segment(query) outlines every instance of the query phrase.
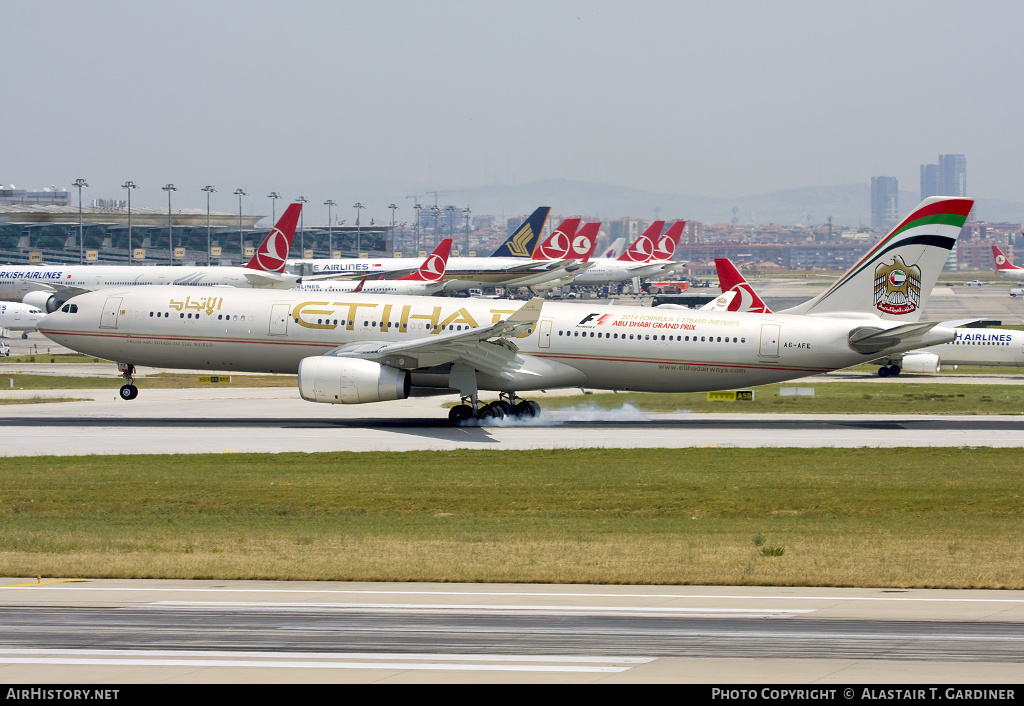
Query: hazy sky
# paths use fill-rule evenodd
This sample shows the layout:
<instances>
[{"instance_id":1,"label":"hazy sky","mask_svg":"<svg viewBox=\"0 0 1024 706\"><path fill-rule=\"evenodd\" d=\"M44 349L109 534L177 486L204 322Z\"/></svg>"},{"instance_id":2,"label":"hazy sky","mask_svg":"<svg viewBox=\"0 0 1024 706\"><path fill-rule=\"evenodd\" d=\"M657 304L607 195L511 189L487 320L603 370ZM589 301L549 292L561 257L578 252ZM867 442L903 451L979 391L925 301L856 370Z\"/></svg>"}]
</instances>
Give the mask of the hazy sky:
<instances>
[{"instance_id":1,"label":"hazy sky","mask_svg":"<svg viewBox=\"0 0 1024 706\"><path fill-rule=\"evenodd\" d=\"M605 0L277 2L230 0L146 2L48 0L0 3L5 78L0 149L0 182L22 188L67 187L79 176L91 183L83 198L123 197L126 178L142 185L131 199L140 206L166 206L165 183L176 183L175 207L205 208L204 184L214 184L213 210L237 210L236 187L248 189L247 212L269 212L268 191L310 198L306 222L324 221L329 197L350 215L355 201L368 201L362 217L390 221L387 198L410 210L407 194L441 191L441 202L456 201L458 188L562 178L705 196L737 196L805 186L867 183L875 175L898 176L902 190L918 191L918 167L944 153L966 153L970 196L1024 201L1021 132L1024 4L1017 2L913 2L862 0L856 2ZM363 194L392 193L381 203Z\"/></svg>"}]
</instances>

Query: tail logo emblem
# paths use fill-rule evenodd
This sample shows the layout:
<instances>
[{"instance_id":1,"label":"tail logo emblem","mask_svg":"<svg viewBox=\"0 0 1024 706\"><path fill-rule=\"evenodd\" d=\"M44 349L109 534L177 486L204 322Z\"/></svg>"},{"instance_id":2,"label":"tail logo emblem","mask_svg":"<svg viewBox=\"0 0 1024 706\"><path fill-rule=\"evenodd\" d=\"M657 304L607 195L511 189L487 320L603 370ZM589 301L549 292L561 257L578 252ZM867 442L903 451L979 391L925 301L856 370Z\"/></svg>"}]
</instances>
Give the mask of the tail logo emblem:
<instances>
[{"instance_id":1,"label":"tail logo emblem","mask_svg":"<svg viewBox=\"0 0 1024 706\"><path fill-rule=\"evenodd\" d=\"M1001 254L996 256L995 260L996 264L1001 266L1001 265L1005 264L1006 260L1005 256Z\"/></svg>"},{"instance_id":2,"label":"tail logo emblem","mask_svg":"<svg viewBox=\"0 0 1024 706\"><path fill-rule=\"evenodd\" d=\"M902 315L916 311L920 304L921 292L921 269L915 265L907 265L900 255L896 255L889 265L881 264L875 269L874 286L874 302L877 309L887 314Z\"/></svg>"},{"instance_id":3,"label":"tail logo emblem","mask_svg":"<svg viewBox=\"0 0 1024 706\"><path fill-rule=\"evenodd\" d=\"M585 255L591 248L591 240L586 236L578 236L573 240L572 249L579 255Z\"/></svg>"},{"instance_id":4,"label":"tail logo emblem","mask_svg":"<svg viewBox=\"0 0 1024 706\"><path fill-rule=\"evenodd\" d=\"M659 259L670 260L674 255L675 245L672 239L666 235L660 239L656 253Z\"/></svg>"},{"instance_id":5,"label":"tail logo emblem","mask_svg":"<svg viewBox=\"0 0 1024 706\"><path fill-rule=\"evenodd\" d=\"M281 230L275 228L257 252L257 261L264 270L274 272L282 270L285 264L289 248L288 239Z\"/></svg>"},{"instance_id":6,"label":"tail logo emblem","mask_svg":"<svg viewBox=\"0 0 1024 706\"><path fill-rule=\"evenodd\" d=\"M528 249L528 245L534 236L532 229L528 223L520 232L512 238L508 245L510 250L515 256L528 257L532 254Z\"/></svg>"},{"instance_id":7,"label":"tail logo emblem","mask_svg":"<svg viewBox=\"0 0 1024 706\"><path fill-rule=\"evenodd\" d=\"M421 269L422 274L428 279L433 280L438 280L442 276L445 263L443 259L438 255L434 254L425 262Z\"/></svg>"}]
</instances>

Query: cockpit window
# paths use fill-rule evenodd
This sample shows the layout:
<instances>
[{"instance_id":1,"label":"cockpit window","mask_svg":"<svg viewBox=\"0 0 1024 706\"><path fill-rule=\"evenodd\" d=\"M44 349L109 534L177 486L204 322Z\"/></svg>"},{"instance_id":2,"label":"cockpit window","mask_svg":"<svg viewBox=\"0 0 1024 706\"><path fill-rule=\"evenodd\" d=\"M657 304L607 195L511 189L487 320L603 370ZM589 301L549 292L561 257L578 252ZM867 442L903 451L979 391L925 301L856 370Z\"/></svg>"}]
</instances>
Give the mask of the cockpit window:
<instances>
[{"instance_id":1,"label":"cockpit window","mask_svg":"<svg viewBox=\"0 0 1024 706\"><path fill-rule=\"evenodd\" d=\"M78 306L74 304L65 304L61 309L62 312L67 313L78 313Z\"/></svg>"}]
</instances>

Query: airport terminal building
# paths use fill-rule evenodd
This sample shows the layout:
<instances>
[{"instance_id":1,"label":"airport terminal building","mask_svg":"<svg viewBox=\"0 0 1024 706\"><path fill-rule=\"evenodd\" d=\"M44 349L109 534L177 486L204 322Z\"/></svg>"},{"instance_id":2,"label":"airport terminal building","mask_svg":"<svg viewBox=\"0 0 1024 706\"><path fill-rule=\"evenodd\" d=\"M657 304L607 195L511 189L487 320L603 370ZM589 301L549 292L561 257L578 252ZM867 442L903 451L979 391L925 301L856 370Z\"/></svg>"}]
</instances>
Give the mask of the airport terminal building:
<instances>
[{"instance_id":1,"label":"airport terminal building","mask_svg":"<svg viewBox=\"0 0 1024 706\"><path fill-rule=\"evenodd\" d=\"M123 205L82 207L80 220L79 208L68 203L67 192L26 192L52 196L35 198L18 197L0 192L0 264L72 264L84 262L155 264L207 264L234 265L245 264L269 231L267 227L257 228L255 224L267 216L209 212L204 209L174 209L169 216L167 210L132 207L130 214ZM393 245L391 226L361 226L305 227L295 235L291 256L325 258L332 256L357 257L360 251L370 257L391 257Z\"/></svg>"}]
</instances>

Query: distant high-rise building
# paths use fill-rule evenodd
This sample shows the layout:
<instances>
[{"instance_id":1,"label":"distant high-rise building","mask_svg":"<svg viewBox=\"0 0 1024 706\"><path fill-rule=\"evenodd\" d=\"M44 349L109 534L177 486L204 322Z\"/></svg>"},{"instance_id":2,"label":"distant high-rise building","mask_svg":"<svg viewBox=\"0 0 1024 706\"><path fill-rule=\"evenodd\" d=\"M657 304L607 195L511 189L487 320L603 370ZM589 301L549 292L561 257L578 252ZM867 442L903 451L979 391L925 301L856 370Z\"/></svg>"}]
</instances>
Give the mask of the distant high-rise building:
<instances>
[{"instance_id":1,"label":"distant high-rise building","mask_svg":"<svg viewBox=\"0 0 1024 706\"><path fill-rule=\"evenodd\" d=\"M966 159L964 155L948 154L939 156L938 164L928 164L920 166L921 182L921 200L932 196L958 196L962 197L967 195L966 180Z\"/></svg>"},{"instance_id":2,"label":"distant high-rise building","mask_svg":"<svg viewBox=\"0 0 1024 706\"><path fill-rule=\"evenodd\" d=\"M871 178L871 222L872 228L890 228L896 225L899 217L898 190L898 181L896 177L879 176Z\"/></svg>"},{"instance_id":3,"label":"distant high-rise building","mask_svg":"<svg viewBox=\"0 0 1024 706\"><path fill-rule=\"evenodd\" d=\"M939 168L942 190L942 195L963 197L967 196L966 179L966 159L964 155L948 154L939 156Z\"/></svg>"}]
</instances>

